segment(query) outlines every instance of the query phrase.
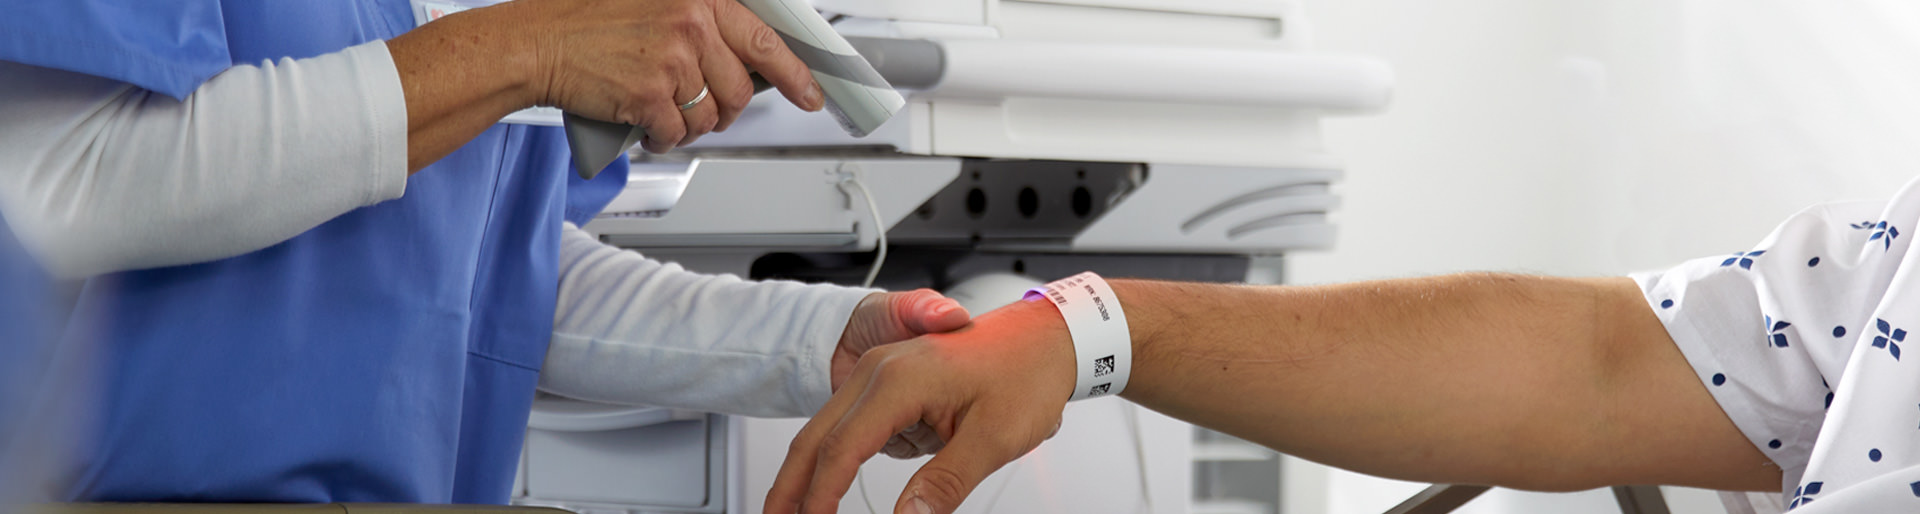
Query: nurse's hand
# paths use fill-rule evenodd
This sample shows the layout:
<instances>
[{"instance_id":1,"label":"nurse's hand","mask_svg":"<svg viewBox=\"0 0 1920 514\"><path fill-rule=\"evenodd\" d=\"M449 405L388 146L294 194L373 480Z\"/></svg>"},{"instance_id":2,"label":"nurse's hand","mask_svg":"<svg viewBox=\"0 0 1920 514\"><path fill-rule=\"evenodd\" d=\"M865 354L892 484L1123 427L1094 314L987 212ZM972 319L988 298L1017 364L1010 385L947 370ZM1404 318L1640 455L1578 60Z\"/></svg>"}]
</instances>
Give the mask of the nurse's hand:
<instances>
[{"instance_id":1,"label":"nurse's hand","mask_svg":"<svg viewBox=\"0 0 1920 514\"><path fill-rule=\"evenodd\" d=\"M970 492L992 472L1033 449L1056 432L1075 379L1072 345L1061 317L1048 302L1022 302L985 314L968 327L869 350L832 398L795 438L763 508L769 514L834 513L850 485L860 464L873 456L899 430L924 422L947 445L911 478L892 512L929 513L953 512Z\"/></svg>"},{"instance_id":2,"label":"nurse's hand","mask_svg":"<svg viewBox=\"0 0 1920 514\"><path fill-rule=\"evenodd\" d=\"M715 130L724 130L737 118L755 92L747 69L756 70L795 104L810 111L823 107L823 96L804 64L786 47L778 34L735 0L524 0L510 3L526 10L524 19L536 52L535 74L536 104L554 106L582 116L646 127L646 150L662 153ZM697 98L704 87L711 95L685 111L678 107Z\"/></svg>"},{"instance_id":3,"label":"nurse's hand","mask_svg":"<svg viewBox=\"0 0 1920 514\"><path fill-rule=\"evenodd\" d=\"M448 155L510 113L533 105L554 106L586 117L643 126L649 136L643 143L648 151L665 152L714 130L725 130L739 115L754 94L747 68L753 69L800 107L812 111L824 107L824 96L803 63L791 53L779 36L736 0L520 0L452 14L386 42L405 94L410 174ZM704 87L710 96L684 111L678 107L697 98Z\"/></svg>"},{"instance_id":4,"label":"nurse's hand","mask_svg":"<svg viewBox=\"0 0 1920 514\"><path fill-rule=\"evenodd\" d=\"M962 328L970 322L970 314L955 301L928 288L908 292L876 293L865 297L856 308L831 359L829 376L832 390L838 391L852 373L857 363L868 351L883 345L901 342L924 334L946 332ZM944 446L943 441L924 425L915 425L891 437L885 447L885 453L896 458L907 459L937 452Z\"/></svg>"},{"instance_id":5,"label":"nurse's hand","mask_svg":"<svg viewBox=\"0 0 1920 514\"><path fill-rule=\"evenodd\" d=\"M970 323L970 314L955 301L927 288L913 291L901 292L875 293L867 296L855 307L832 358L830 367L831 387L837 391L852 373L857 362L869 351L880 346L900 342L926 334L954 331Z\"/></svg>"}]
</instances>

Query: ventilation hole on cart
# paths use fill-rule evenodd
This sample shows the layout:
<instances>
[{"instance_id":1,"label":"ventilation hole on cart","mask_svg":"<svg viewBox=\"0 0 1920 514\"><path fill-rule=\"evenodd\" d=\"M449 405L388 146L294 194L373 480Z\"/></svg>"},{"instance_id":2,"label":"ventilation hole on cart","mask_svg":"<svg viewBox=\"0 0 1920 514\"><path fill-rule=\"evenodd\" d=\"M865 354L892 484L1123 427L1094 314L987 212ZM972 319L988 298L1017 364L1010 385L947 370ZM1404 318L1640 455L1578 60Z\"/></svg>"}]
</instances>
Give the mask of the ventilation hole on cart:
<instances>
[{"instance_id":1,"label":"ventilation hole on cart","mask_svg":"<svg viewBox=\"0 0 1920 514\"><path fill-rule=\"evenodd\" d=\"M1091 212L1093 204L1092 194L1085 186L1075 188L1072 193L1071 204L1073 213L1080 218L1086 218Z\"/></svg>"},{"instance_id":2,"label":"ventilation hole on cart","mask_svg":"<svg viewBox=\"0 0 1920 514\"><path fill-rule=\"evenodd\" d=\"M1083 168L1076 169L1076 178L1080 180L1085 180L1087 176L1087 170Z\"/></svg>"},{"instance_id":3,"label":"ventilation hole on cart","mask_svg":"<svg viewBox=\"0 0 1920 514\"><path fill-rule=\"evenodd\" d=\"M1039 194L1031 187L1024 187L1019 193L1017 199L1017 204L1018 210L1022 217L1029 219L1035 218L1039 205Z\"/></svg>"},{"instance_id":4,"label":"ventilation hole on cart","mask_svg":"<svg viewBox=\"0 0 1920 514\"><path fill-rule=\"evenodd\" d=\"M1026 270L1026 266L1023 260L1015 260L1012 265L1012 269L1014 273L1023 274Z\"/></svg>"},{"instance_id":5,"label":"ventilation hole on cart","mask_svg":"<svg viewBox=\"0 0 1920 514\"><path fill-rule=\"evenodd\" d=\"M983 217L986 211L987 205L987 197L983 190L975 188L969 191L966 200L966 206L970 217L977 219Z\"/></svg>"},{"instance_id":6,"label":"ventilation hole on cart","mask_svg":"<svg viewBox=\"0 0 1920 514\"><path fill-rule=\"evenodd\" d=\"M971 173L972 180L977 182L982 180L982 173L976 170Z\"/></svg>"},{"instance_id":7,"label":"ventilation hole on cart","mask_svg":"<svg viewBox=\"0 0 1920 514\"><path fill-rule=\"evenodd\" d=\"M931 220L935 214L934 206L931 202L920 207L916 212L917 217L923 220Z\"/></svg>"}]
</instances>

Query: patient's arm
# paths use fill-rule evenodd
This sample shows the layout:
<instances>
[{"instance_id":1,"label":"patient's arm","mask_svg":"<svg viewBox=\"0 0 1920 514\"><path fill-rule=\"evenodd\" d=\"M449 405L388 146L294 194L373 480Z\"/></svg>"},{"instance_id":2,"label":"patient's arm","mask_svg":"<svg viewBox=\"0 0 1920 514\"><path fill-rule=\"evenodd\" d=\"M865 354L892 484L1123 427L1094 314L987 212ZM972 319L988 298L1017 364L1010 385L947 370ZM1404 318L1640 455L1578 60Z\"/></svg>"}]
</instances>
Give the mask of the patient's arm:
<instances>
[{"instance_id":1,"label":"patient's arm","mask_svg":"<svg viewBox=\"0 0 1920 514\"><path fill-rule=\"evenodd\" d=\"M1133 335L1135 369L1123 396L1156 410L1316 461L1378 475L1422 481L1491 484L1529 489L1570 490L1614 484L1677 484L1752 491L1777 487L1780 473L1724 416L1629 279L1570 279L1474 274L1317 287L1253 287L1114 280ZM1025 302L979 317L971 328L874 351L798 437L767 501L767 512L831 512L856 469L893 431L924 418L949 445L909 482L898 507L914 513L916 496L937 512L951 512L981 478L1049 437L1075 380L1071 344L1060 316L1047 302Z\"/></svg>"}]
</instances>

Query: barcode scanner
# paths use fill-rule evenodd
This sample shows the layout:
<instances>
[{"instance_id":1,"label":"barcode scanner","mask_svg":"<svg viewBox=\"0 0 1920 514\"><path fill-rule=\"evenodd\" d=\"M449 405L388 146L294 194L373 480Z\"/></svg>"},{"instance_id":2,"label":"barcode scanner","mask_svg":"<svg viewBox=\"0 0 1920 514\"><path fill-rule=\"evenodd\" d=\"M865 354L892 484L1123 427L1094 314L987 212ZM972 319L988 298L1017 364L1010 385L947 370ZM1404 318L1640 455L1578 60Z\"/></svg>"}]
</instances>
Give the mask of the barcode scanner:
<instances>
[{"instance_id":1,"label":"barcode scanner","mask_svg":"<svg viewBox=\"0 0 1920 514\"><path fill-rule=\"evenodd\" d=\"M826 108L846 132L856 137L864 137L894 116L905 104L905 98L817 12L804 0L739 0L781 36L787 46L809 69L824 93ZM563 116L563 123L576 170L582 178L591 179L621 156L645 135L644 127L588 119L568 113ZM753 77L756 93L772 87L756 73Z\"/></svg>"}]
</instances>

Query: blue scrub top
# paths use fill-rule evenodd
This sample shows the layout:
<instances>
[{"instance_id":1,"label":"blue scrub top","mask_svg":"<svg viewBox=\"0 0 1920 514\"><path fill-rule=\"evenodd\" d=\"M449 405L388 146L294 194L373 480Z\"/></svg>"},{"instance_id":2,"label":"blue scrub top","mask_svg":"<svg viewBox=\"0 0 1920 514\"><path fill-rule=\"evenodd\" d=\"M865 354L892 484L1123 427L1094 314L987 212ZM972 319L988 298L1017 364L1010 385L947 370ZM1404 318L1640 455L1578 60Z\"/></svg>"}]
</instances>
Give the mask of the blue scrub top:
<instances>
[{"instance_id":1,"label":"blue scrub top","mask_svg":"<svg viewBox=\"0 0 1920 514\"><path fill-rule=\"evenodd\" d=\"M68 499L94 501L503 503L508 499L527 417L552 327L558 284L557 258L562 219L584 223L618 192L627 177L624 161L587 183L568 172L568 148L557 128L498 125L411 178L404 198L356 210L272 248L217 262L104 276L86 283L70 332L99 338L101 420L88 448L70 471ZM0 8L0 59L70 70L125 81L178 99L232 64L322 55L371 40L395 37L414 25L408 0L11 0Z\"/></svg>"},{"instance_id":2,"label":"blue scrub top","mask_svg":"<svg viewBox=\"0 0 1920 514\"><path fill-rule=\"evenodd\" d=\"M15 485L29 483L34 479L25 474L37 471L28 461L34 441L27 440L30 429L46 425L52 420L34 419L30 409L46 375L44 367L52 347L50 338L53 318L48 311L48 286L46 277L16 242L4 219L0 219L0 505L26 500L15 496L28 493Z\"/></svg>"}]
</instances>

